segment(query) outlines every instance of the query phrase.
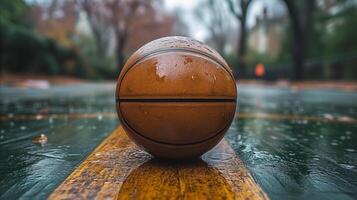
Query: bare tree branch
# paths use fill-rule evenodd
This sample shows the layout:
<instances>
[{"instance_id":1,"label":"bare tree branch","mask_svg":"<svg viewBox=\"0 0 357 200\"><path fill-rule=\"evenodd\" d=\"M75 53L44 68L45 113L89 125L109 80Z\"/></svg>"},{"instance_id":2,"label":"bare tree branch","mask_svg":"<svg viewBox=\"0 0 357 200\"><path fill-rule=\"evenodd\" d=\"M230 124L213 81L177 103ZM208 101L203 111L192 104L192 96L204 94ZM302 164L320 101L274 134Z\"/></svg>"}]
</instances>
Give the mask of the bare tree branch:
<instances>
[{"instance_id":1,"label":"bare tree branch","mask_svg":"<svg viewBox=\"0 0 357 200\"><path fill-rule=\"evenodd\" d=\"M226 1L231 12L237 19L241 20L241 12L239 12L236 10L236 6L235 6L233 1L236 1L234 0L226 0Z\"/></svg>"},{"instance_id":2,"label":"bare tree branch","mask_svg":"<svg viewBox=\"0 0 357 200\"><path fill-rule=\"evenodd\" d=\"M237 2L238 0L226 0L226 2L227 2L231 12L235 17L238 21L240 25L240 28L238 48L237 56L240 69L240 74L245 75L245 70L246 66L245 60L247 36L246 29L246 23L249 5L252 3L252 0L239 0L239 4L238 2L237 4L236 2L237 6L235 6L234 1ZM237 7L239 8L239 13L237 8Z\"/></svg>"}]
</instances>

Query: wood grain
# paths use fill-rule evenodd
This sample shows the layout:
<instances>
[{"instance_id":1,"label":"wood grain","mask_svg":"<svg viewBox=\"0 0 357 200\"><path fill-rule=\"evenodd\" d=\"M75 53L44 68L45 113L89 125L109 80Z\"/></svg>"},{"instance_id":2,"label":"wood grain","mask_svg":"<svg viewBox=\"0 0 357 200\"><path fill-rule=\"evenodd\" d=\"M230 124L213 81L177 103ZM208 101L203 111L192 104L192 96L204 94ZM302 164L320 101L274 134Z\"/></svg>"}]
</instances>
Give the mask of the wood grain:
<instances>
[{"instance_id":1,"label":"wood grain","mask_svg":"<svg viewBox=\"0 0 357 200\"><path fill-rule=\"evenodd\" d=\"M147 153L141 150L131 142L124 132L123 127L119 127L95 149L92 154L49 196L49 199L269 199L263 191L254 181L242 162L225 140L220 143L214 149L207 153L200 159L188 162L171 162L154 159Z\"/></svg>"}]
</instances>

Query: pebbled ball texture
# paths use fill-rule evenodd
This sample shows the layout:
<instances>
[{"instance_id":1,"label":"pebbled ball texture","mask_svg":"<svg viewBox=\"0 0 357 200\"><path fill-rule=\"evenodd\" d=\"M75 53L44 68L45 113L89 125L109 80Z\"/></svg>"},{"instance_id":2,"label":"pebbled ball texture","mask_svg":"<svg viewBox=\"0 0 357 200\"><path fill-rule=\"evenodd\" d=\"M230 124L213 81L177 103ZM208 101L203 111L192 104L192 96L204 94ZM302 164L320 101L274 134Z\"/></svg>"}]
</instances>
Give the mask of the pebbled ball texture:
<instances>
[{"instance_id":1,"label":"pebbled ball texture","mask_svg":"<svg viewBox=\"0 0 357 200\"><path fill-rule=\"evenodd\" d=\"M116 89L116 106L119 118L128 136L138 145L148 152L157 157L173 159L186 159L200 156L215 146L223 137L233 120L236 108L237 91L235 81L231 70L223 58L214 50L201 42L185 37L165 37L150 42L139 49L128 59L119 76Z\"/></svg>"}]
</instances>

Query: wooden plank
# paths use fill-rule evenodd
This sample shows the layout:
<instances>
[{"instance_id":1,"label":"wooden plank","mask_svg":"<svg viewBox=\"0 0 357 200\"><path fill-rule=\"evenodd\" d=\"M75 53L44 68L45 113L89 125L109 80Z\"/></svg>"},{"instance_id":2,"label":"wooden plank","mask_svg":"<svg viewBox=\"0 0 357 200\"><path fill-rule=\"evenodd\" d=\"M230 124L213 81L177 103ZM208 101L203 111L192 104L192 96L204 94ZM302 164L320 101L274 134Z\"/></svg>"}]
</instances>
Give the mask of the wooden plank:
<instances>
[{"instance_id":1,"label":"wooden plank","mask_svg":"<svg viewBox=\"0 0 357 200\"><path fill-rule=\"evenodd\" d=\"M156 159L140 149L132 143L126 135L121 127L119 127L99 145L87 159L50 195L49 199L193 199L203 198L236 199L269 199L263 191L254 181L242 162L225 140L224 140L211 151L206 154L200 159L190 162L169 162Z\"/></svg>"}]
</instances>

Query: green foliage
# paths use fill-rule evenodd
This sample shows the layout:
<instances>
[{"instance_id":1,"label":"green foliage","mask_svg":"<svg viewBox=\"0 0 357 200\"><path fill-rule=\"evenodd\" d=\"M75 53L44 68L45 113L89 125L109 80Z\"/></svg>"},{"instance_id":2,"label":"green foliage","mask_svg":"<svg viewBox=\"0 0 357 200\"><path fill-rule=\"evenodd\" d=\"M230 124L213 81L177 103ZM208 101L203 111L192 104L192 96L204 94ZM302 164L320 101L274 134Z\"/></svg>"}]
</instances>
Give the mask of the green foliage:
<instances>
[{"instance_id":1,"label":"green foliage","mask_svg":"<svg viewBox=\"0 0 357 200\"><path fill-rule=\"evenodd\" d=\"M282 45L280 54L278 56L276 61L279 62L288 63L292 61L292 57L291 53L293 36L292 29L290 24L288 24L285 28L284 32L285 32L282 39Z\"/></svg>"},{"instance_id":2,"label":"green foliage","mask_svg":"<svg viewBox=\"0 0 357 200\"><path fill-rule=\"evenodd\" d=\"M276 62L276 58L270 56L266 54L260 54L256 52L252 51L248 51L247 56L247 65L252 68L255 68L256 65L260 63L267 65L268 64L272 64Z\"/></svg>"},{"instance_id":3,"label":"green foliage","mask_svg":"<svg viewBox=\"0 0 357 200\"><path fill-rule=\"evenodd\" d=\"M1 44L0 48L2 63L2 69L11 72L33 73L54 74L66 74L67 72L65 67L61 67L64 63L68 63L70 61L77 63L79 62L73 50L60 46L53 40L39 35L23 27L21 27L8 23L4 21L0 21L0 32Z\"/></svg>"},{"instance_id":4,"label":"green foliage","mask_svg":"<svg viewBox=\"0 0 357 200\"><path fill-rule=\"evenodd\" d=\"M327 55L340 63L339 70L345 69L342 76L347 79L357 79L357 26L355 26L355 21L357 18L357 6L351 6L328 21L331 23L331 21L336 22L333 25L333 31L329 34L327 36L325 40L326 42L326 55Z\"/></svg>"},{"instance_id":5,"label":"green foliage","mask_svg":"<svg viewBox=\"0 0 357 200\"><path fill-rule=\"evenodd\" d=\"M333 29L333 30L326 38L328 54L337 54L343 52L357 52L357 26L355 26L357 17L357 7L351 7L339 15L329 20L330 24L334 19L335 23Z\"/></svg>"},{"instance_id":6,"label":"green foliage","mask_svg":"<svg viewBox=\"0 0 357 200\"><path fill-rule=\"evenodd\" d=\"M88 36L82 35L78 35L74 43L77 47L80 47L79 56L85 59L85 63L84 63L89 72L87 75L87 78L98 79L105 79L109 78L111 79L115 79L117 75L115 69L115 58L113 57L101 57L99 53L97 51L96 45L94 39Z\"/></svg>"},{"instance_id":7,"label":"green foliage","mask_svg":"<svg viewBox=\"0 0 357 200\"><path fill-rule=\"evenodd\" d=\"M22 0L1 0L0 3L0 20L8 22L14 24L18 25L27 26L29 25L29 21L26 20L30 19L27 16L27 7L26 3Z\"/></svg>"},{"instance_id":8,"label":"green foliage","mask_svg":"<svg viewBox=\"0 0 357 200\"><path fill-rule=\"evenodd\" d=\"M238 65L239 67L237 56L235 54L231 53L223 55L224 58L230 67L231 67L235 77L237 77L237 75L239 72Z\"/></svg>"},{"instance_id":9,"label":"green foliage","mask_svg":"<svg viewBox=\"0 0 357 200\"><path fill-rule=\"evenodd\" d=\"M311 24L312 25L306 36L304 57L306 66L305 78L322 79L332 78L341 79L357 79L356 67L357 61L357 26L354 25L357 18L357 7L353 0L337 0L334 5L337 8L338 12L332 13L321 7L317 7L313 15ZM281 63L287 63L291 62L291 54L293 35L290 23L286 28L283 40L282 50L277 61Z\"/></svg>"},{"instance_id":10,"label":"green foliage","mask_svg":"<svg viewBox=\"0 0 357 200\"><path fill-rule=\"evenodd\" d=\"M52 39L42 36L34 32L30 28L29 17L28 12L29 8L23 0L0 0L0 35L1 43L0 47L1 65L1 70L6 72L23 73L38 73L55 75L53 74L63 74L80 76L83 71L78 57L74 51L59 45ZM71 65L75 65L76 70L71 70Z\"/></svg>"}]
</instances>

